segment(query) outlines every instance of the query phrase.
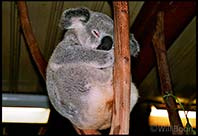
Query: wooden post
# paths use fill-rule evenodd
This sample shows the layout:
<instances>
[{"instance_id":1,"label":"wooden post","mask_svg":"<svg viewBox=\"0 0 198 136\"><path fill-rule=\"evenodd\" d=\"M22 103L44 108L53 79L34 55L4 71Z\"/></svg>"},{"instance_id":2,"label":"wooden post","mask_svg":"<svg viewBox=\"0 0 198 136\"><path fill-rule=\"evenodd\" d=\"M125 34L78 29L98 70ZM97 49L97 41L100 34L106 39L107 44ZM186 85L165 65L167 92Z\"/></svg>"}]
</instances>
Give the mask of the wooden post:
<instances>
[{"instance_id":1,"label":"wooden post","mask_svg":"<svg viewBox=\"0 0 198 136\"><path fill-rule=\"evenodd\" d=\"M25 39L28 45L28 47L33 58L33 59L37 66L39 71L45 81L46 75L45 77L46 71L47 63L44 58L38 46L37 40L36 39L33 33L31 25L29 20L28 11L26 4L24 1L18 1L17 3L18 7L19 15L20 20L22 29L25 37Z\"/></svg>"},{"instance_id":2,"label":"wooden post","mask_svg":"<svg viewBox=\"0 0 198 136\"><path fill-rule=\"evenodd\" d=\"M160 79L162 95L173 94L172 88L170 75L169 72L169 66L168 68L166 53L167 55L165 43L164 28L164 12L159 12L157 16L157 19L156 30L153 36L152 43L153 41L153 45L156 55L157 59L158 69ZM170 122L172 133L174 135L180 135L184 134L183 129L182 123L178 113L176 102L176 101L171 95L169 96L168 96L164 99L166 104Z\"/></svg>"},{"instance_id":3,"label":"wooden post","mask_svg":"<svg viewBox=\"0 0 198 136\"><path fill-rule=\"evenodd\" d=\"M21 26L25 37L26 42L27 40L27 45L30 51L31 55L33 58L34 62L35 62L38 69L44 80L46 80L46 71L47 63L44 58L38 46L38 43L36 39L32 30L31 24L29 19L27 6L25 1L19 1L17 2L19 14ZM74 127L74 128L79 135L91 134L95 134L99 135L101 133L96 130L83 130L79 129L73 125Z\"/></svg>"},{"instance_id":4,"label":"wooden post","mask_svg":"<svg viewBox=\"0 0 198 136\"><path fill-rule=\"evenodd\" d=\"M128 16L129 18L128 11L128 2L124 1L115 1L117 2L113 2L114 14L114 34L115 48L114 52L115 58L113 82L114 94L114 100L112 116L112 122L111 127L110 134L129 134L129 129L130 109L130 89L131 81L130 62L130 58L129 37L129 21Z\"/></svg>"}]
</instances>

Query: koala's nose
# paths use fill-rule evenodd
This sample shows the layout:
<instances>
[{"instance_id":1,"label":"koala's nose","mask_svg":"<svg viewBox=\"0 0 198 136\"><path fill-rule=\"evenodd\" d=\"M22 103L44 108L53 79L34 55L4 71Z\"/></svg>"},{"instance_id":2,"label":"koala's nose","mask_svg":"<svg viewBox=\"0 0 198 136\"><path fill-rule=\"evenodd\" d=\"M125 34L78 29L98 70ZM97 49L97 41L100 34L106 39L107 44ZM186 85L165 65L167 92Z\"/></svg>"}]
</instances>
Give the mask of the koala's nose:
<instances>
[{"instance_id":1,"label":"koala's nose","mask_svg":"<svg viewBox=\"0 0 198 136\"><path fill-rule=\"evenodd\" d=\"M110 36L106 36L102 38L101 43L97 48L97 49L102 50L110 50L111 49L113 45L113 41L111 37Z\"/></svg>"}]
</instances>

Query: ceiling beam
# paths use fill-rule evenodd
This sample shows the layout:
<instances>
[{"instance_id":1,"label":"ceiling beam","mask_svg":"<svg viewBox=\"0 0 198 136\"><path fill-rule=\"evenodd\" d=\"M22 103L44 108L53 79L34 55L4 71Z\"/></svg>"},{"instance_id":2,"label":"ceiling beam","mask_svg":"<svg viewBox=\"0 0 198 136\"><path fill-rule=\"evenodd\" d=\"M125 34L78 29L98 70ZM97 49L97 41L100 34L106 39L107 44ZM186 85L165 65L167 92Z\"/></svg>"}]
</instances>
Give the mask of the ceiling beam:
<instances>
[{"instance_id":1,"label":"ceiling beam","mask_svg":"<svg viewBox=\"0 0 198 136\"><path fill-rule=\"evenodd\" d=\"M144 4L133 25L131 28L131 32L134 33L135 37L140 44L141 46L141 50L139 56L136 58L132 58L131 63L132 72L133 82L135 82L138 87L144 79L154 66L156 64L156 60L152 44L152 39L156 22L156 16L159 11L163 10L165 14L164 15L164 23L165 29L164 27L166 49L168 49L177 38L187 25L188 25L195 15L196 2L194 1L183 1L175 2L177 1L161 2L154 2L146 1Z\"/></svg>"}]
</instances>

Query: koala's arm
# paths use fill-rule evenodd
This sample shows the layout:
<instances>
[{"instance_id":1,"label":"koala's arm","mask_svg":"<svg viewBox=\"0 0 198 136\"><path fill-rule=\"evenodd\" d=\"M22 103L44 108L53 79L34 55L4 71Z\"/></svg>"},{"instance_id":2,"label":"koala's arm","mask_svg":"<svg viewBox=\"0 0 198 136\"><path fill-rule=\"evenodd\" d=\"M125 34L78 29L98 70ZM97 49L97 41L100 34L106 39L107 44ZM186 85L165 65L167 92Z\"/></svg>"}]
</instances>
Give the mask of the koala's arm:
<instances>
[{"instance_id":1,"label":"koala's arm","mask_svg":"<svg viewBox=\"0 0 198 136\"><path fill-rule=\"evenodd\" d=\"M56 65L67 64L74 64L80 65L78 64L88 65L97 68L104 68L108 67L113 66L114 60L113 54L113 50L107 51L92 49L85 48L80 45L64 45L67 43L64 41L62 41L58 46L54 52L52 58L51 62L55 63Z\"/></svg>"}]
</instances>

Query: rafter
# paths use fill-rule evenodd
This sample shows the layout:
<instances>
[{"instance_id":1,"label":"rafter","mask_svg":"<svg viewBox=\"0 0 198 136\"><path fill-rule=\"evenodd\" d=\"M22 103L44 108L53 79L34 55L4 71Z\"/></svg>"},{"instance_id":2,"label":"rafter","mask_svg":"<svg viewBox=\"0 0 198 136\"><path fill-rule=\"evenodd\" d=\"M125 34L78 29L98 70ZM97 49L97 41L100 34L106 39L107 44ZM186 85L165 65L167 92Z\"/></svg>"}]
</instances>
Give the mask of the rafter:
<instances>
[{"instance_id":1,"label":"rafter","mask_svg":"<svg viewBox=\"0 0 198 136\"><path fill-rule=\"evenodd\" d=\"M139 57L136 59L132 59L131 62L131 66L133 74L133 81L138 85L142 84L141 83L156 63L155 58L154 51L152 45L152 38L154 30L156 19L156 15L158 11L163 10L165 14L164 15L165 20L164 23L165 39L166 49L168 49L176 39L193 18L195 15L195 8L196 2L194 1L188 1L172 2L174 1L168 2L153 2L147 1L149 2L145 2L133 25L130 32L134 33L135 37L139 42L141 46L141 51Z\"/></svg>"}]
</instances>

